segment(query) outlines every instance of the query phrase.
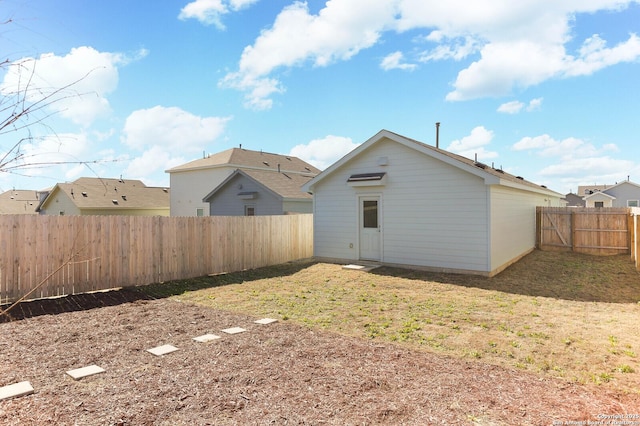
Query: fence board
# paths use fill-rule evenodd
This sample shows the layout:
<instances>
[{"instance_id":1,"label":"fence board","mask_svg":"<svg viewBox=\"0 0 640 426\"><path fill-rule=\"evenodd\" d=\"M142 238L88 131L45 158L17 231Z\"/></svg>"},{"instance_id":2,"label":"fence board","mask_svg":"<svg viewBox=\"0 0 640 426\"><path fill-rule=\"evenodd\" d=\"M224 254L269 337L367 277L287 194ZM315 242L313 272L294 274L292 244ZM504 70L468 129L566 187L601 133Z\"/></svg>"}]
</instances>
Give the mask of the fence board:
<instances>
[{"instance_id":1,"label":"fence board","mask_svg":"<svg viewBox=\"0 0 640 426\"><path fill-rule=\"evenodd\" d=\"M57 296L179 279L260 267L313 256L312 215L305 215L237 217L199 217L73 216L0 215L0 305L17 300L33 289L60 266L65 265L47 280L31 298Z\"/></svg>"}]
</instances>

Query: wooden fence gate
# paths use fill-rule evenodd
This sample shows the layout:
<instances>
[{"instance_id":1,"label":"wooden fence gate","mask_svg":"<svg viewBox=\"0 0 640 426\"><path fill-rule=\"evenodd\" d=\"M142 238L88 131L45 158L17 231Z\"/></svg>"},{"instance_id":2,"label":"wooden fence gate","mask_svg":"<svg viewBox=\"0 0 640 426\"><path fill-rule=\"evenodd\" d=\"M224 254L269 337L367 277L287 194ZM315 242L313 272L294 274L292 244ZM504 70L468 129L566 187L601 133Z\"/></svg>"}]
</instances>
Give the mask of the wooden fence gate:
<instances>
[{"instance_id":1,"label":"wooden fence gate","mask_svg":"<svg viewBox=\"0 0 640 426\"><path fill-rule=\"evenodd\" d=\"M631 254L631 249L633 222L633 216L628 208L609 208L537 207L536 213L537 219L537 247L542 250L573 251L583 253L602 255L621 254Z\"/></svg>"}]
</instances>

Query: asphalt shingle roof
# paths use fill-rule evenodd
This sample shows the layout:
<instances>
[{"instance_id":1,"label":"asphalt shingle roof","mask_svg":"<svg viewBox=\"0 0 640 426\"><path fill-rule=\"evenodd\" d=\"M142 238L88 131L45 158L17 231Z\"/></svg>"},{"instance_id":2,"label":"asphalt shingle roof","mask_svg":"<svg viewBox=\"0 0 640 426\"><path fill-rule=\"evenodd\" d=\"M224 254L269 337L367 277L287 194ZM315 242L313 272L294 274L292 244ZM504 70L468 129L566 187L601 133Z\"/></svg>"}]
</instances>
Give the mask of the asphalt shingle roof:
<instances>
[{"instance_id":1,"label":"asphalt shingle roof","mask_svg":"<svg viewBox=\"0 0 640 426\"><path fill-rule=\"evenodd\" d=\"M298 173L314 175L320 173L320 170L300 159L296 157L259 151L250 150L239 148L232 148L221 152L168 169L168 173L221 166L228 166L240 168L248 168L278 171L278 166L280 166L280 171L292 173Z\"/></svg>"},{"instance_id":2,"label":"asphalt shingle roof","mask_svg":"<svg viewBox=\"0 0 640 426\"><path fill-rule=\"evenodd\" d=\"M36 190L11 190L0 194L0 214L36 214L36 208L38 205L39 201Z\"/></svg>"},{"instance_id":3,"label":"asphalt shingle roof","mask_svg":"<svg viewBox=\"0 0 640 426\"><path fill-rule=\"evenodd\" d=\"M148 187L140 180L98 178L88 178L84 177L70 183L60 183L55 186L70 198L79 209L102 209L107 208L140 209L169 208L169 188ZM117 204L112 201L117 200Z\"/></svg>"},{"instance_id":4,"label":"asphalt shingle roof","mask_svg":"<svg viewBox=\"0 0 640 426\"><path fill-rule=\"evenodd\" d=\"M278 173L279 172L248 169L239 169L244 173L282 197L284 198L307 199L312 199L311 195L301 190L301 186L309 181L314 176L306 176L298 174L292 174L284 172Z\"/></svg>"}]
</instances>

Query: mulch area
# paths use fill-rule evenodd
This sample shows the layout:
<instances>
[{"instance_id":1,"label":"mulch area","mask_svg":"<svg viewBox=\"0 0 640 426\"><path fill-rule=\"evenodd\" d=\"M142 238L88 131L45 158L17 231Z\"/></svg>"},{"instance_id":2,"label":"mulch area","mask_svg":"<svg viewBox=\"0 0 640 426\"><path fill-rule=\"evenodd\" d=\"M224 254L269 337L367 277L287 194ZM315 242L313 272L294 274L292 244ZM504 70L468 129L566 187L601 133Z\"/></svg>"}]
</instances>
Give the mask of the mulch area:
<instances>
[{"instance_id":1,"label":"mulch area","mask_svg":"<svg viewBox=\"0 0 640 426\"><path fill-rule=\"evenodd\" d=\"M336 424L550 425L555 421L598 420L599 414L640 414L640 396L616 394L602 387L588 387L539 377L524 372L407 349L370 340L362 340L314 330L283 321L267 325L254 324L255 318L164 299L150 300L131 289L23 303L11 312L13 321L0 320L0 386L29 380L36 391L33 395L0 401L0 425L81 425ZM107 372L75 381L64 371L97 363ZM181 350L161 357L152 356L146 349L169 343ZM208 333L219 334L222 338L209 343L197 343L191 338ZM219 330L239 326L248 332L227 336Z\"/></svg>"}]
</instances>

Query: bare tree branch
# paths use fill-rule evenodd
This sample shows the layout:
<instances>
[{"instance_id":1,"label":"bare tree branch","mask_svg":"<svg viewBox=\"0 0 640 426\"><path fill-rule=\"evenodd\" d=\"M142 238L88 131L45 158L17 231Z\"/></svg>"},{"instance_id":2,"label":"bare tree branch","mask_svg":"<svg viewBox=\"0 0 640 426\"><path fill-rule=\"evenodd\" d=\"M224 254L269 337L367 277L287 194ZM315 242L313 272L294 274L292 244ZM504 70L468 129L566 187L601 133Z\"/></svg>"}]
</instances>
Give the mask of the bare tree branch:
<instances>
[{"instance_id":1,"label":"bare tree branch","mask_svg":"<svg viewBox=\"0 0 640 426\"><path fill-rule=\"evenodd\" d=\"M6 61L0 64L0 68L11 69L18 73L18 81L15 88L0 88L0 136L14 133L27 132L28 136L19 138L12 146L0 153L0 172L13 173L17 170L44 167L65 164L97 164L103 161L60 161L30 162L28 157L21 152L21 148L24 144L34 140L31 129L38 125L47 129L51 134L56 135L55 131L47 124L48 120L58 112L49 110L54 104L75 97L83 96L72 88L89 76L96 68L89 71L81 77L61 87L53 88L45 88L33 86L36 73L36 60L30 58L17 62ZM25 65L31 61L35 62L31 65ZM28 72L26 79L24 74Z\"/></svg>"}]
</instances>

